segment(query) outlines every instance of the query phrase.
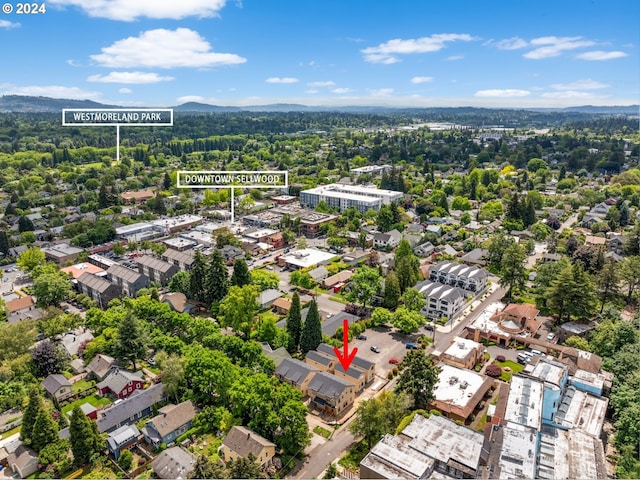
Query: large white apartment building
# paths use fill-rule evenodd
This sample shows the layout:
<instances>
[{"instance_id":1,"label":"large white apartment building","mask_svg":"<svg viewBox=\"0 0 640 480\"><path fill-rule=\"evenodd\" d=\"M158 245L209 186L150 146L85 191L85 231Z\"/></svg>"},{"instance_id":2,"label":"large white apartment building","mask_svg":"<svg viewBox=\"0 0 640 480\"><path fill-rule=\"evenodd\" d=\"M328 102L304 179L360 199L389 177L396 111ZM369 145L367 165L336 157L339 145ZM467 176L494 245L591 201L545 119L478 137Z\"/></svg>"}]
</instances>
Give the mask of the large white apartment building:
<instances>
[{"instance_id":1,"label":"large white apartment building","mask_svg":"<svg viewBox=\"0 0 640 480\"><path fill-rule=\"evenodd\" d=\"M370 209L379 210L381 206L390 204L403 198L403 193L389 190L353 185L333 184L329 184L302 191L300 193L300 202L303 207L314 209L322 200L330 207L343 211L353 206L359 211L363 213Z\"/></svg>"}]
</instances>

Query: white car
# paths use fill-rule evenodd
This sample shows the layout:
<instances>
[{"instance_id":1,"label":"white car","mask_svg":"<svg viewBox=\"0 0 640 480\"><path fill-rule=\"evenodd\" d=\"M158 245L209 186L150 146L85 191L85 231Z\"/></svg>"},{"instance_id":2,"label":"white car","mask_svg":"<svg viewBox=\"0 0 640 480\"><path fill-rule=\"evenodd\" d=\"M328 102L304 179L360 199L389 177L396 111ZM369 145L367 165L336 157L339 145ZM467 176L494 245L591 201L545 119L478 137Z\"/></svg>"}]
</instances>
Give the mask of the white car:
<instances>
[{"instance_id":1,"label":"white car","mask_svg":"<svg viewBox=\"0 0 640 480\"><path fill-rule=\"evenodd\" d=\"M547 335L547 338L546 336L547 341L552 341L555 337L555 333L551 332Z\"/></svg>"}]
</instances>

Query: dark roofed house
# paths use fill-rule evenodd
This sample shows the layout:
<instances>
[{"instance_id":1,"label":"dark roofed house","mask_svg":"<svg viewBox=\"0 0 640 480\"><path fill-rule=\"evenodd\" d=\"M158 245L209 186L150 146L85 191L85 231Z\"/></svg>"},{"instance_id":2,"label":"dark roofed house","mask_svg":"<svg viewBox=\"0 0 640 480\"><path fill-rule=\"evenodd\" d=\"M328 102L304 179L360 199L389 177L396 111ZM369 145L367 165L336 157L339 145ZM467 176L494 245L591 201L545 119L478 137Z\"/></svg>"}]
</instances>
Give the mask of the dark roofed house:
<instances>
[{"instance_id":1,"label":"dark roofed house","mask_svg":"<svg viewBox=\"0 0 640 480\"><path fill-rule=\"evenodd\" d=\"M221 449L222 458L225 462L234 461L240 458L246 458L250 455L253 455L257 462L263 469L272 463L275 453L276 445L270 441L249 429L241 426L233 426L226 436L222 444Z\"/></svg>"},{"instance_id":2,"label":"dark roofed house","mask_svg":"<svg viewBox=\"0 0 640 480\"><path fill-rule=\"evenodd\" d=\"M313 367L323 371L331 372L335 367L337 362L337 358L335 354L329 356L319 352L313 350L306 353L305 362Z\"/></svg>"},{"instance_id":3,"label":"dark roofed house","mask_svg":"<svg viewBox=\"0 0 640 480\"><path fill-rule=\"evenodd\" d=\"M158 447L163 443L169 445L174 442L176 438L191 428L192 422L197 412L192 402L189 400L176 405L171 404L161 408L158 415L149 420L146 425L142 430L144 437L148 444Z\"/></svg>"},{"instance_id":4,"label":"dark roofed house","mask_svg":"<svg viewBox=\"0 0 640 480\"><path fill-rule=\"evenodd\" d=\"M176 265L174 265L149 255L144 255L144 256L137 258L138 268L140 273L147 276L150 280L163 286L167 286L172 277L180 270Z\"/></svg>"},{"instance_id":5,"label":"dark roofed house","mask_svg":"<svg viewBox=\"0 0 640 480\"><path fill-rule=\"evenodd\" d=\"M100 307L101 308L105 309L110 301L115 298L120 298L121 294L120 288L107 280L89 273L83 273L77 280L77 286L81 293L87 295L97 302Z\"/></svg>"},{"instance_id":6,"label":"dark roofed house","mask_svg":"<svg viewBox=\"0 0 640 480\"><path fill-rule=\"evenodd\" d=\"M58 401L61 401L66 399L73 395L72 385L62 374L50 374L40 383L50 397Z\"/></svg>"},{"instance_id":7,"label":"dark roofed house","mask_svg":"<svg viewBox=\"0 0 640 480\"><path fill-rule=\"evenodd\" d=\"M120 287L123 293L128 296L134 298L139 290L149 286L149 278L136 271L121 265L115 264L110 267L107 271L107 279L112 283Z\"/></svg>"},{"instance_id":8,"label":"dark roofed house","mask_svg":"<svg viewBox=\"0 0 640 480\"><path fill-rule=\"evenodd\" d=\"M360 369L365 372L365 382L368 383L374 380L375 376L375 363L367 360L359 356L355 356L353 359L352 364ZM321 353L329 357L335 357L334 347L331 346L325 343L321 343L317 348L316 351Z\"/></svg>"},{"instance_id":9,"label":"dark roofed house","mask_svg":"<svg viewBox=\"0 0 640 480\"><path fill-rule=\"evenodd\" d=\"M110 393L123 400L137 390L141 390L145 384L140 376L125 370L115 369L101 382L96 385L99 395L105 395Z\"/></svg>"},{"instance_id":10,"label":"dark roofed house","mask_svg":"<svg viewBox=\"0 0 640 480\"><path fill-rule=\"evenodd\" d=\"M292 358L288 351L284 347L280 347L274 350L273 350L269 344L265 342L261 342L262 352L264 356L274 361L274 363L276 368L281 364L283 360Z\"/></svg>"},{"instance_id":11,"label":"dark roofed house","mask_svg":"<svg viewBox=\"0 0 640 480\"><path fill-rule=\"evenodd\" d=\"M116 363L114 358L104 354L97 354L91 361L86 368L90 375L100 381L104 380Z\"/></svg>"},{"instance_id":12,"label":"dark roofed house","mask_svg":"<svg viewBox=\"0 0 640 480\"><path fill-rule=\"evenodd\" d=\"M361 369L352 363L346 371L339 361L335 366L333 374L338 377L348 381L354 385L356 393L361 392L364 388L366 381L367 377L365 371Z\"/></svg>"},{"instance_id":13,"label":"dark roofed house","mask_svg":"<svg viewBox=\"0 0 640 480\"><path fill-rule=\"evenodd\" d=\"M169 448L161 453L153 460L151 464L156 476L161 479L182 480L188 479L195 465L196 458L192 453L178 446Z\"/></svg>"},{"instance_id":14,"label":"dark roofed house","mask_svg":"<svg viewBox=\"0 0 640 480\"><path fill-rule=\"evenodd\" d=\"M309 383L307 390L308 394L311 399L311 405L320 410L338 416L350 408L353 404L355 397L355 388L353 384L336 376L326 372L320 372L315 374Z\"/></svg>"},{"instance_id":15,"label":"dark roofed house","mask_svg":"<svg viewBox=\"0 0 640 480\"><path fill-rule=\"evenodd\" d=\"M319 370L297 359L290 358L288 359L284 359L276 369L275 374L278 379L291 385L299 389L306 397L307 393L307 387L312 378Z\"/></svg>"},{"instance_id":16,"label":"dark roofed house","mask_svg":"<svg viewBox=\"0 0 640 480\"><path fill-rule=\"evenodd\" d=\"M163 387L161 383L157 383L144 390L137 392L125 399L121 402L101 411L97 423L99 433L110 432L124 425L136 423L141 419L149 416L153 410L153 406L163 401L164 397Z\"/></svg>"},{"instance_id":17,"label":"dark roofed house","mask_svg":"<svg viewBox=\"0 0 640 480\"><path fill-rule=\"evenodd\" d=\"M135 425L125 425L110 433L107 439L107 447L109 452L116 461L124 450L130 450L139 444L140 433L138 429Z\"/></svg>"}]
</instances>

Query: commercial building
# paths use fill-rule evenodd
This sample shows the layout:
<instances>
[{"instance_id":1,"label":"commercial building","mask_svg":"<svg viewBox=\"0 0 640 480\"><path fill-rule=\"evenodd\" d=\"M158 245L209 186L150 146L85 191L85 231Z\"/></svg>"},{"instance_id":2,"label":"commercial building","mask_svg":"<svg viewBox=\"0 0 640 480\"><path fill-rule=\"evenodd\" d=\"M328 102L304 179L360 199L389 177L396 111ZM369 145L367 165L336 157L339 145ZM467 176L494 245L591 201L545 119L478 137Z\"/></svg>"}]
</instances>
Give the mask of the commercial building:
<instances>
[{"instance_id":1,"label":"commercial building","mask_svg":"<svg viewBox=\"0 0 640 480\"><path fill-rule=\"evenodd\" d=\"M484 346L477 342L456 336L452 339L452 343L444 352L441 356L440 360L456 367L468 369L473 369L484 353Z\"/></svg>"},{"instance_id":2,"label":"commercial building","mask_svg":"<svg viewBox=\"0 0 640 480\"><path fill-rule=\"evenodd\" d=\"M449 418L465 421L472 413L494 382L491 378L485 377L473 371L452 366L445 363L439 364L441 370L438 376L438 381L434 388L434 398L431 402L432 408L436 408Z\"/></svg>"},{"instance_id":3,"label":"commercial building","mask_svg":"<svg viewBox=\"0 0 640 480\"><path fill-rule=\"evenodd\" d=\"M307 249L298 250L282 255L279 259L279 264L294 270L305 268L309 268L330 263L330 260L337 255L320 250L311 248L305 248Z\"/></svg>"},{"instance_id":4,"label":"commercial building","mask_svg":"<svg viewBox=\"0 0 640 480\"><path fill-rule=\"evenodd\" d=\"M330 207L342 211L352 207L363 213L371 209L375 210L379 210L382 205L388 205L395 201L400 201L403 197L403 193L394 191L353 185L334 184L330 184L306 190L300 192L300 202L303 207L315 209L320 202L324 202Z\"/></svg>"},{"instance_id":5,"label":"commercial building","mask_svg":"<svg viewBox=\"0 0 640 480\"><path fill-rule=\"evenodd\" d=\"M48 247L42 249L46 259L60 265L64 265L74 261L79 254L83 252L83 249L72 246L66 243L55 245Z\"/></svg>"}]
</instances>

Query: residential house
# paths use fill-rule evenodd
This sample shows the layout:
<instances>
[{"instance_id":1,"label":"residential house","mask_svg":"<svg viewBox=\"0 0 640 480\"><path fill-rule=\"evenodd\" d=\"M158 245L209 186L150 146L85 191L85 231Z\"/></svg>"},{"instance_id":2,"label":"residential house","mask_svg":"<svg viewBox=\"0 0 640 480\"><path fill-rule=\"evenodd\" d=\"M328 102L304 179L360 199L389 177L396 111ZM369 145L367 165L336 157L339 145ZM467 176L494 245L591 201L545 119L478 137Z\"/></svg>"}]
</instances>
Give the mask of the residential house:
<instances>
[{"instance_id":1,"label":"residential house","mask_svg":"<svg viewBox=\"0 0 640 480\"><path fill-rule=\"evenodd\" d=\"M163 384L157 383L144 390L138 391L116 404L100 412L97 424L99 433L110 432L124 425L137 423L141 419L149 416L153 410L153 406L161 403L164 399Z\"/></svg>"},{"instance_id":2,"label":"residential house","mask_svg":"<svg viewBox=\"0 0 640 480\"><path fill-rule=\"evenodd\" d=\"M198 306L195 302L189 300L184 293L178 292L174 292L160 295L160 300L161 302L169 304L172 309L177 312L182 313L191 313L197 310Z\"/></svg>"},{"instance_id":3,"label":"residential house","mask_svg":"<svg viewBox=\"0 0 640 480\"><path fill-rule=\"evenodd\" d=\"M275 376L281 381L289 384L301 391L304 396L308 395L307 388L313 376L320 370L298 359L291 358L289 359L284 359L276 369L275 372Z\"/></svg>"},{"instance_id":4,"label":"residential house","mask_svg":"<svg viewBox=\"0 0 640 480\"><path fill-rule=\"evenodd\" d=\"M361 320L358 316L341 311L322 322L322 326L321 326L323 335L327 335L331 337L335 335L338 328L343 326L345 320L347 320L349 325L353 324L355 322Z\"/></svg>"},{"instance_id":5,"label":"residential house","mask_svg":"<svg viewBox=\"0 0 640 480\"><path fill-rule=\"evenodd\" d=\"M156 476L161 479L180 480L184 480L188 479L195 466L196 460L196 456L181 447L175 446L161 452L151 463L153 470Z\"/></svg>"},{"instance_id":6,"label":"residential house","mask_svg":"<svg viewBox=\"0 0 640 480\"><path fill-rule=\"evenodd\" d=\"M365 359L360 356L355 356L352 361L352 365L362 370L365 374L365 383L367 384L373 381L375 377L375 363L369 361ZM316 351L321 353L326 356L332 358L337 358L333 347L325 343L322 343L317 347Z\"/></svg>"},{"instance_id":7,"label":"residential house","mask_svg":"<svg viewBox=\"0 0 640 480\"><path fill-rule=\"evenodd\" d=\"M89 273L83 273L77 280L77 287L80 292L90 297L97 303L100 308L105 309L110 301L121 296L121 292L119 287L111 283L107 280Z\"/></svg>"},{"instance_id":8,"label":"residential house","mask_svg":"<svg viewBox=\"0 0 640 480\"><path fill-rule=\"evenodd\" d=\"M20 478L24 479L38 471L38 454L33 450L20 442L15 450L8 452L9 454L7 460L8 465L14 473Z\"/></svg>"},{"instance_id":9,"label":"residential house","mask_svg":"<svg viewBox=\"0 0 640 480\"><path fill-rule=\"evenodd\" d=\"M33 299L30 295L27 295L22 297L12 300L6 302L5 305L7 312L7 321L10 323L17 323L22 320L29 319L39 319L43 317L44 312L35 306Z\"/></svg>"},{"instance_id":10,"label":"residential house","mask_svg":"<svg viewBox=\"0 0 640 480\"><path fill-rule=\"evenodd\" d=\"M159 447L162 443L169 445L175 442L177 438L191 428L192 422L197 412L194 405L190 399L177 405L172 404L164 406L159 410L159 414L147 422L145 427L143 427L142 432L147 443L155 447Z\"/></svg>"},{"instance_id":11,"label":"residential house","mask_svg":"<svg viewBox=\"0 0 640 480\"><path fill-rule=\"evenodd\" d=\"M418 235L404 232L406 233L403 233L403 239L409 242L410 246L413 248L420 244L422 241L422 235Z\"/></svg>"},{"instance_id":12,"label":"residential house","mask_svg":"<svg viewBox=\"0 0 640 480\"><path fill-rule=\"evenodd\" d=\"M402 234L398 230L394 229L390 231L385 233L378 233L374 234L374 239L373 243L375 248L387 248L392 249L399 245L399 244L402 239Z\"/></svg>"},{"instance_id":13,"label":"residential house","mask_svg":"<svg viewBox=\"0 0 640 480\"><path fill-rule=\"evenodd\" d=\"M220 449L221 457L224 462L234 461L240 458L247 458L250 454L254 457L256 462L264 469L271 464L275 455L276 445L262 436L243 426L235 426L227 433Z\"/></svg>"},{"instance_id":14,"label":"residential house","mask_svg":"<svg viewBox=\"0 0 640 480\"><path fill-rule=\"evenodd\" d=\"M107 440L107 448L111 456L117 461L123 451L132 449L139 444L140 432L136 426L137 425L125 425L109 433Z\"/></svg>"},{"instance_id":15,"label":"residential house","mask_svg":"<svg viewBox=\"0 0 640 480\"><path fill-rule=\"evenodd\" d=\"M41 382L41 386L43 387L50 398L57 401L65 400L73 395L72 385L62 374L50 374Z\"/></svg>"},{"instance_id":16,"label":"residential house","mask_svg":"<svg viewBox=\"0 0 640 480\"><path fill-rule=\"evenodd\" d=\"M237 247L232 245L224 245L220 250L224 258L227 265L233 265L237 259L245 259L245 254L242 248Z\"/></svg>"},{"instance_id":17,"label":"residential house","mask_svg":"<svg viewBox=\"0 0 640 480\"><path fill-rule=\"evenodd\" d=\"M291 307L292 301L291 299L284 297L279 297L273 302L272 307L275 312L281 315L287 315Z\"/></svg>"},{"instance_id":18,"label":"residential house","mask_svg":"<svg viewBox=\"0 0 640 480\"><path fill-rule=\"evenodd\" d=\"M465 305L466 299L466 295L465 291L458 287L454 287L426 280L417 284L416 288L424 295L426 302L424 306L421 310L421 314L430 319L437 320L442 320L445 316L448 322L459 315L462 311Z\"/></svg>"},{"instance_id":19,"label":"residential house","mask_svg":"<svg viewBox=\"0 0 640 480\"><path fill-rule=\"evenodd\" d=\"M613 235L609 240L608 245L609 251L615 253L619 255L623 255L624 251L624 246L628 239L628 238L622 235Z\"/></svg>"},{"instance_id":20,"label":"residential house","mask_svg":"<svg viewBox=\"0 0 640 480\"><path fill-rule=\"evenodd\" d=\"M309 383L307 388L307 392L311 400L312 407L331 414L337 417L349 409L353 404L355 397L355 388L353 383L326 372L320 372L315 374Z\"/></svg>"},{"instance_id":21,"label":"residential house","mask_svg":"<svg viewBox=\"0 0 640 480\"><path fill-rule=\"evenodd\" d=\"M592 245L597 247L606 245L606 238L592 235L587 235L585 238L585 245Z\"/></svg>"},{"instance_id":22,"label":"residential house","mask_svg":"<svg viewBox=\"0 0 640 480\"><path fill-rule=\"evenodd\" d=\"M148 277L151 281L159 284L162 286L167 286L172 278L179 270L177 266L166 262L157 258L147 255L137 258L137 260L139 273Z\"/></svg>"},{"instance_id":23,"label":"residential house","mask_svg":"<svg viewBox=\"0 0 640 480\"><path fill-rule=\"evenodd\" d=\"M442 226L440 225L435 225L431 224L433 225L428 225L426 228L426 233L435 234L433 235L441 236L443 232Z\"/></svg>"},{"instance_id":24,"label":"residential house","mask_svg":"<svg viewBox=\"0 0 640 480\"><path fill-rule=\"evenodd\" d=\"M460 257L460 262L466 265L473 266L486 266L487 262L488 250L481 248L475 248Z\"/></svg>"},{"instance_id":25,"label":"residential house","mask_svg":"<svg viewBox=\"0 0 640 480\"><path fill-rule=\"evenodd\" d=\"M475 293L483 291L486 287L489 275L488 271L482 268L475 267L447 261L442 261L433 265L430 270L429 280L433 282L437 282L448 285L461 288L467 291Z\"/></svg>"},{"instance_id":26,"label":"residential house","mask_svg":"<svg viewBox=\"0 0 640 480\"><path fill-rule=\"evenodd\" d=\"M325 278L322 282L322 288L332 288L338 284L344 283L349 281L352 276L354 271L346 269L348 270L343 270L335 274Z\"/></svg>"},{"instance_id":27,"label":"residential house","mask_svg":"<svg viewBox=\"0 0 640 480\"><path fill-rule=\"evenodd\" d=\"M328 277L329 273L327 269L323 266L320 266L313 269L308 272L313 281L317 283L320 283Z\"/></svg>"},{"instance_id":28,"label":"residential house","mask_svg":"<svg viewBox=\"0 0 640 480\"><path fill-rule=\"evenodd\" d=\"M269 308L273 304L275 300L281 297L281 291L274 289L267 289L262 291L258 294L257 301L260 309L264 309Z\"/></svg>"},{"instance_id":29,"label":"residential house","mask_svg":"<svg viewBox=\"0 0 640 480\"><path fill-rule=\"evenodd\" d=\"M85 402L79 406L82 413L88 418L93 420L97 420L97 415L98 409L94 406L87 402ZM73 414L73 410L69 410L67 414L70 420Z\"/></svg>"},{"instance_id":30,"label":"residential house","mask_svg":"<svg viewBox=\"0 0 640 480\"><path fill-rule=\"evenodd\" d=\"M313 350L308 352L305 357L305 362L314 368L323 371L332 373L338 363L337 357L335 355L328 356Z\"/></svg>"},{"instance_id":31,"label":"residential house","mask_svg":"<svg viewBox=\"0 0 640 480\"><path fill-rule=\"evenodd\" d=\"M367 377L366 372L361 369L352 363L346 371L341 363L337 362L332 373L336 376L353 384L356 393L360 393L364 389L366 382Z\"/></svg>"},{"instance_id":32,"label":"residential house","mask_svg":"<svg viewBox=\"0 0 640 480\"><path fill-rule=\"evenodd\" d=\"M105 379L96 385L97 390L100 395L112 394L113 395L120 399L126 398L136 391L138 390L142 390L144 386L144 381L140 376L126 370L114 369Z\"/></svg>"},{"instance_id":33,"label":"residential house","mask_svg":"<svg viewBox=\"0 0 640 480\"><path fill-rule=\"evenodd\" d=\"M428 241L423 243L416 246L413 250L414 254L421 258L425 258L433 254L435 250L434 245Z\"/></svg>"},{"instance_id":34,"label":"residential house","mask_svg":"<svg viewBox=\"0 0 640 480\"><path fill-rule=\"evenodd\" d=\"M140 289L149 287L150 282L148 277L136 271L121 265L117 264L111 266L107 271L107 279L113 284L117 285L122 291L126 295L130 297L135 298Z\"/></svg>"},{"instance_id":35,"label":"residential house","mask_svg":"<svg viewBox=\"0 0 640 480\"><path fill-rule=\"evenodd\" d=\"M92 377L100 381L104 380L111 371L111 370L116 364L115 359L107 355L103 354L97 354L86 367L89 377Z\"/></svg>"},{"instance_id":36,"label":"residential house","mask_svg":"<svg viewBox=\"0 0 640 480\"><path fill-rule=\"evenodd\" d=\"M87 329L80 327L74 331L68 332L63 335L60 342L69 357L73 358L79 355L80 349L81 347L94 339L92 332Z\"/></svg>"},{"instance_id":37,"label":"residential house","mask_svg":"<svg viewBox=\"0 0 640 480\"><path fill-rule=\"evenodd\" d=\"M193 263L195 259L194 250L179 251L174 249L167 249L161 256L163 260L169 263L178 267L180 271L190 271L192 267Z\"/></svg>"},{"instance_id":38,"label":"residential house","mask_svg":"<svg viewBox=\"0 0 640 480\"><path fill-rule=\"evenodd\" d=\"M275 367L279 367L282 362L286 359L292 358L291 356L284 347L279 347L274 351L269 344L265 342L261 342L262 351L264 356L274 361Z\"/></svg>"}]
</instances>

